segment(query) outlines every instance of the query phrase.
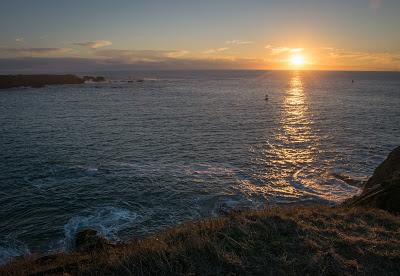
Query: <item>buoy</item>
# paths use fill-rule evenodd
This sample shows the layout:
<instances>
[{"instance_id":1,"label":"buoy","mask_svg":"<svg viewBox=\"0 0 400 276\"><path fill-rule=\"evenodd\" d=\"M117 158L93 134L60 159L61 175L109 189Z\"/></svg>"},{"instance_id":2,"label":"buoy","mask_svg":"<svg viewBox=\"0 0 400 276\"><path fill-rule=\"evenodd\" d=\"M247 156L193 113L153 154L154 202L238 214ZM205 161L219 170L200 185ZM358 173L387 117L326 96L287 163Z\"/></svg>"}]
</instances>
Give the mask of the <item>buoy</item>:
<instances>
[{"instance_id":1,"label":"buoy","mask_svg":"<svg viewBox=\"0 0 400 276\"><path fill-rule=\"evenodd\" d=\"M265 100L268 101L268 95L265 95Z\"/></svg>"}]
</instances>

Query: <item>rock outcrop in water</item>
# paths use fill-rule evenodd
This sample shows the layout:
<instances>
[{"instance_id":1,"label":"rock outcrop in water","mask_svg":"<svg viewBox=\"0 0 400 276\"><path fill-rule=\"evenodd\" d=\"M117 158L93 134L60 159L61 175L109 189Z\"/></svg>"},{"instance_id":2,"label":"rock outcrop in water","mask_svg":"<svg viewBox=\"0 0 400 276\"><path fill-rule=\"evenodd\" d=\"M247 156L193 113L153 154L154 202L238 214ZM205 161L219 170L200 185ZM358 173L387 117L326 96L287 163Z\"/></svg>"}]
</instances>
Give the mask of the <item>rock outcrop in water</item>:
<instances>
[{"instance_id":1,"label":"rock outcrop in water","mask_svg":"<svg viewBox=\"0 0 400 276\"><path fill-rule=\"evenodd\" d=\"M102 250L109 246L110 244L106 238L99 236L99 235L96 230L91 229L87 229L77 233L75 239L75 243L74 247L76 251L81 251Z\"/></svg>"},{"instance_id":2,"label":"rock outcrop in water","mask_svg":"<svg viewBox=\"0 0 400 276\"><path fill-rule=\"evenodd\" d=\"M354 197L345 203L345 205L352 206L364 206L377 208L396 213L400 213L400 147L396 147L389 155L384 162L377 167L372 176L367 182L361 195Z\"/></svg>"},{"instance_id":3,"label":"rock outcrop in water","mask_svg":"<svg viewBox=\"0 0 400 276\"><path fill-rule=\"evenodd\" d=\"M51 85L74 84L80 84L85 83L83 79L79 77L74 75L69 74L67 75L0 75L0 89L3 89L17 87L31 87L38 88L43 87L47 85Z\"/></svg>"},{"instance_id":4,"label":"rock outcrop in water","mask_svg":"<svg viewBox=\"0 0 400 276\"><path fill-rule=\"evenodd\" d=\"M95 76L97 77L91 76L84 76L81 78L85 81L98 82L104 82L106 79L104 77L100 76Z\"/></svg>"}]
</instances>

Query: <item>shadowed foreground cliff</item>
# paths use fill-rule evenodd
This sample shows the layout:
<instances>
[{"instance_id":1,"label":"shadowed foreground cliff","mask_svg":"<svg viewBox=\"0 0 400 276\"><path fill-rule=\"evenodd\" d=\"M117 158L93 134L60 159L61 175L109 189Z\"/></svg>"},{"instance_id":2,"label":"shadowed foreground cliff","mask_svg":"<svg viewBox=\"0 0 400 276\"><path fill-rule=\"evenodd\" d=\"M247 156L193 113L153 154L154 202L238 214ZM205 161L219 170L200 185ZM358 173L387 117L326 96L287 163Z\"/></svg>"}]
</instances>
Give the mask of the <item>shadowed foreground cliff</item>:
<instances>
[{"instance_id":1,"label":"shadowed foreground cliff","mask_svg":"<svg viewBox=\"0 0 400 276\"><path fill-rule=\"evenodd\" d=\"M186 223L145 239L118 244L111 244L103 238L96 236L96 232L89 230L81 232L76 239L76 252L44 256L34 255L14 262L0 268L0 275L22 275L26 274L39 275L62 275L63 273L85 275L178 275L182 274L201 275L296 275L300 274L323 275L348 275L355 274L378 275L400 275L400 216L396 215L399 209L399 188L400 148L396 148L376 170L366 185L363 193L338 207L314 206L290 206L261 210L233 211L222 217Z\"/></svg>"},{"instance_id":2,"label":"shadowed foreground cliff","mask_svg":"<svg viewBox=\"0 0 400 276\"><path fill-rule=\"evenodd\" d=\"M347 201L345 204L349 206L366 206L373 207L389 211L395 213L400 213L400 147L396 147L389 155L384 162L377 167L372 176L365 185L362 194Z\"/></svg>"},{"instance_id":3,"label":"shadowed foreground cliff","mask_svg":"<svg viewBox=\"0 0 400 276\"><path fill-rule=\"evenodd\" d=\"M117 274L121 275L166 274L173 275L182 274L209 275L234 273L238 275L263 274L282 275L307 274L339 274L400 275L400 218L381 210L357 208L350 209L315 206L296 208L290 207L256 211L234 212L225 217L187 223L143 240L117 245L105 245L89 251L30 258L12 263L0 269L0 274L61 274L65 272L72 274L108 275Z\"/></svg>"}]
</instances>

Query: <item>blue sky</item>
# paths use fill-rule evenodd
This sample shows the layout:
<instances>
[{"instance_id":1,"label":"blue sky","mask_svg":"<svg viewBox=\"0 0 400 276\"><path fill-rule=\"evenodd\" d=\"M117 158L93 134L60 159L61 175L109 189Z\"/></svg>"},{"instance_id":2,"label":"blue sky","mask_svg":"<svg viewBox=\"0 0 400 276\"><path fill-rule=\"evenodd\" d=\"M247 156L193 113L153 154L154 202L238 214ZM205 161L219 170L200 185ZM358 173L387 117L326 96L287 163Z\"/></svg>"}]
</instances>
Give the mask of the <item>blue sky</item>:
<instances>
[{"instance_id":1,"label":"blue sky","mask_svg":"<svg viewBox=\"0 0 400 276\"><path fill-rule=\"evenodd\" d=\"M400 0L287 0L273 1L250 0L244 1L232 0L196 1L186 0L110 1L100 0L94 1L2 0L0 12L0 58L8 59L35 58L68 58L98 60L120 62L124 64L166 61L204 63L211 61L210 66L214 66L219 61L229 67L279 68L289 67L286 61L292 49L302 48L311 68L342 69L368 69L366 60L372 60L376 69L399 70L400 36L397 31L400 24ZM325 59L324 55L337 58L328 64L322 64ZM278 59L273 49L286 49ZM8 70L3 63L0 70Z\"/></svg>"}]
</instances>

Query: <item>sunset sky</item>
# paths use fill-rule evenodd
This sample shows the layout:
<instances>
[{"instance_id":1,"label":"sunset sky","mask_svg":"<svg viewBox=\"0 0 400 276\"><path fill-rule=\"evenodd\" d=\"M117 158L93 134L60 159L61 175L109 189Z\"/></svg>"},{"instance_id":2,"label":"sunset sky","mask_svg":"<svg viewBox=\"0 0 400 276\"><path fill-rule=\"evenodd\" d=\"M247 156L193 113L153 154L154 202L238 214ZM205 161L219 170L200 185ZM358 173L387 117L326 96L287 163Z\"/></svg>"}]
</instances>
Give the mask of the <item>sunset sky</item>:
<instances>
[{"instance_id":1,"label":"sunset sky","mask_svg":"<svg viewBox=\"0 0 400 276\"><path fill-rule=\"evenodd\" d=\"M105 70L148 69L155 70L178 69L296 69L339 70L400 70L400 0L249 0L245 1L231 0L180 0L114 1L98 0L94 1L16 0L2 0L0 12L0 73L21 72Z\"/></svg>"}]
</instances>

